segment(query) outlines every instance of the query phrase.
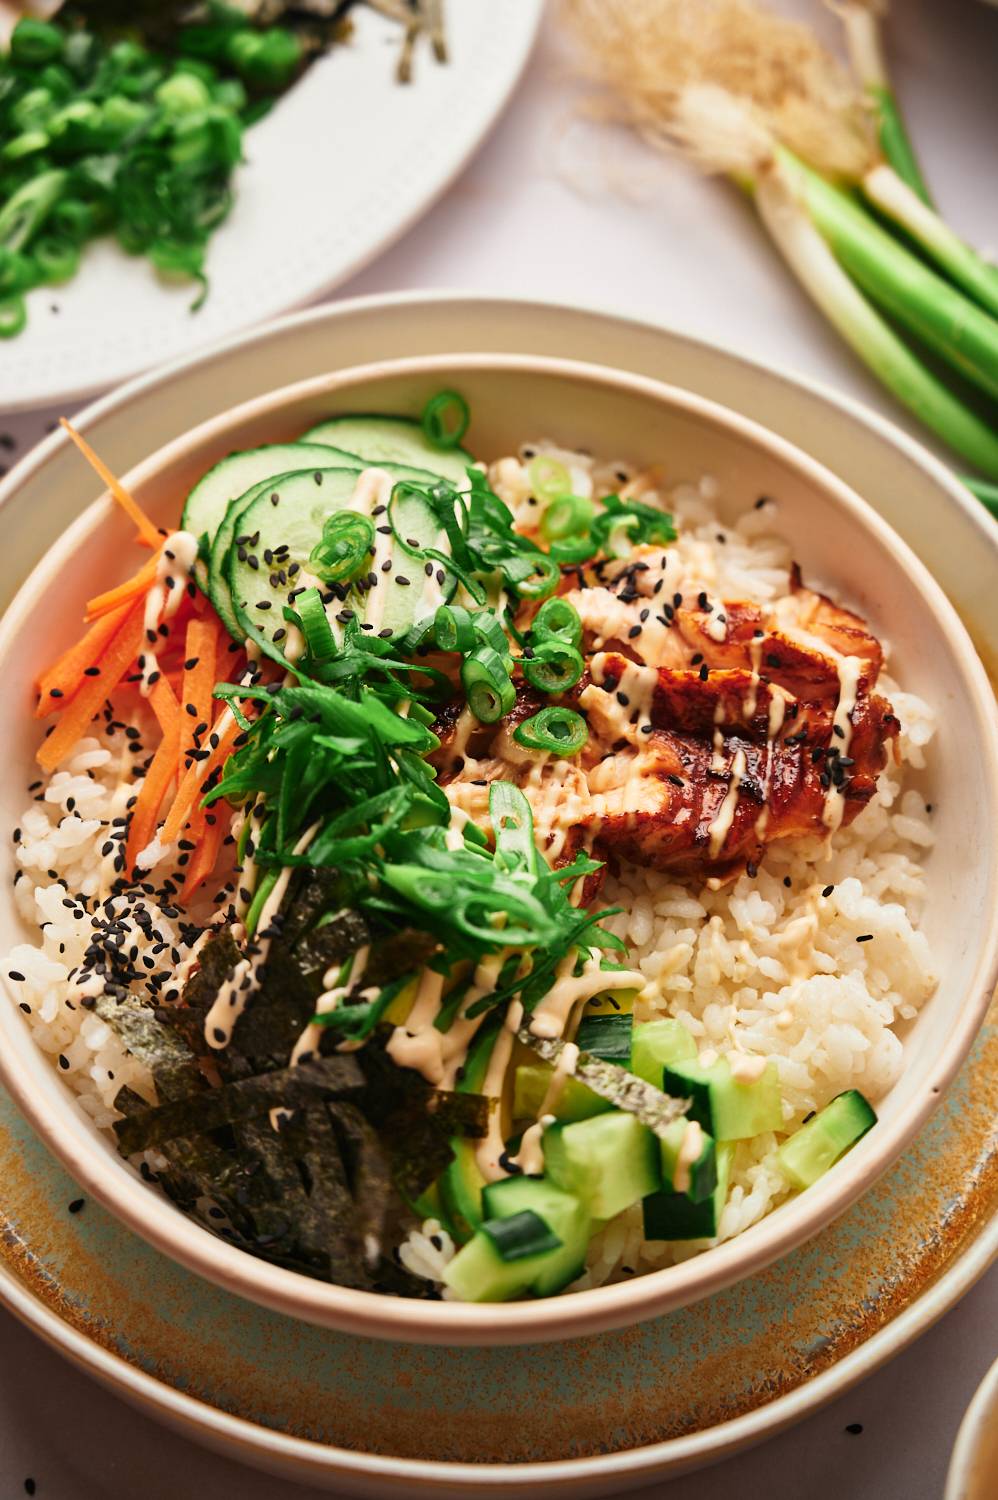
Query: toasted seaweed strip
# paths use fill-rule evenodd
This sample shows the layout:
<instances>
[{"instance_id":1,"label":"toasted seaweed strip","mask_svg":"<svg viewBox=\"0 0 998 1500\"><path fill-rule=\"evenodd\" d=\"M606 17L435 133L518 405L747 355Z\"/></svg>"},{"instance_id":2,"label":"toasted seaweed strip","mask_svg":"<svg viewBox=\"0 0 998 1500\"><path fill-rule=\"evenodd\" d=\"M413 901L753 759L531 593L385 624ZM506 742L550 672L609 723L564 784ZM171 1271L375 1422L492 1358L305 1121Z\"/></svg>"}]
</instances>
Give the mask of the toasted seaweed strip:
<instances>
[{"instance_id":1,"label":"toasted seaweed strip","mask_svg":"<svg viewBox=\"0 0 998 1500\"><path fill-rule=\"evenodd\" d=\"M188 1099L176 1100L119 1122L115 1126L119 1148L125 1155L144 1150L181 1134L200 1133L265 1113L274 1107L297 1108L325 1096L344 1097L361 1093L364 1087L363 1076L352 1058L334 1056L316 1059L309 1063L237 1080Z\"/></svg>"},{"instance_id":2,"label":"toasted seaweed strip","mask_svg":"<svg viewBox=\"0 0 998 1500\"><path fill-rule=\"evenodd\" d=\"M667 1126L687 1113L691 1101L670 1096L616 1064L599 1059L586 1052L580 1052L573 1072L575 1077L600 1097L606 1099L619 1109L635 1115L644 1124L658 1134L663 1134ZM517 1032L518 1039L546 1062L555 1065L564 1048L565 1042L536 1037L525 1026Z\"/></svg>"},{"instance_id":3,"label":"toasted seaweed strip","mask_svg":"<svg viewBox=\"0 0 998 1500\"><path fill-rule=\"evenodd\" d=\"M379 1262L386 1239L386 1230L392 1211L398 1201L392 1178L390 1158L377 1133L355 1105L347 1102L336 1102L325 1105L334 1131L343 1144L343 1159L350 1175L351 1187L357 1210L357 1226L367 1263L373 1267Z\"/></svg>"},{"instance_id":4,"label":"toasted seaweed strip","mask_svg":"<svg viewBox=\"0 0 998 1500\"><path fill-rule=\"evenodd\" d=\"M231 975L242 954L227 925L221 928L204 943L198 954L198 965L189 978L183 990L182 1003L171 1012L176 1030L182 1034L192 1049L203 1054L207 1049L204 1039L204 1026L205 1018L221 986Z\"/></svg>"},{"instance_id":5,"label":"toasted seaweed strip","mask_svg":"<svg viewBox=\"0 0 998 1500\"><path fill-rule=\"evenodd\" d=\"M196 1055L176 1031L163 1023L158 1013L150 1006L130 997L119 1001L105 993L95 998L94 1011L116 1034L132 1056L147 1067L152 1075L159 1101L175 1101L189 1098L205 1089L206 1082L199 1068Z\"/></svg>"},{"instance_id":6,"label":"toasted seaweed strip","mask_svg":"<svg viewBox=\"0 0 998 1500\"><path fill-rule=\"evenodd\" d=\"M457 1134L475 1137L485 1136L488 1124L488 1101L476 1094L459 1094L436 1089L412 1069L398 1068L384 1050L393 1028L384 1026L354 1055L364 1073L367 1086L361 1099L356 1101L367 1119L376 1126L390 1154L393 1180L405 1199L416 1198L439 1177L453 1157L451 1138Z\"/></svg>"}]
</instances>

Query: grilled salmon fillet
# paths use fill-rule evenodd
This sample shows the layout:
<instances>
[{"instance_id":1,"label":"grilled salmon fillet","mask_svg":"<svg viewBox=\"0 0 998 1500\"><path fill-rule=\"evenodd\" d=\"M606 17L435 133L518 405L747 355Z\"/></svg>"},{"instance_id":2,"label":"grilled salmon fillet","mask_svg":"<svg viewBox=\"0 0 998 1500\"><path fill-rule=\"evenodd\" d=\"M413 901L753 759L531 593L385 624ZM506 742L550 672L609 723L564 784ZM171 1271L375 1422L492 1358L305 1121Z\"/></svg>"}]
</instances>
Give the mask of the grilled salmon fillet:
<instances>
[{"instance_id":1,"label":"grilled salmon fillet","mask_svg":"<svg viewBox=\"0 0 998 1500\"><path fill-rule=\"evenodd\" d=\"M760 862L772 841L826 835L853 818L871 798L900 726L889 702L876 691L884 651L861 618L804 585L795 569L790 593L768 606L741 600L714 600L702 592L689 599L660 585L674 555L664 548L643 548L625 564L606 564L563 581L562 593L582 618L586 675L564 701L586 717L590 738L579 755L569 760L528 752L512 738L515 725L551 701L519 683L515 710L498 726L481 725L457 705L436 725L442 742L436 758L446 795L480 825L488 826L488 783L503 778L519 785L532 805L539 845L553 864L567 863L581 846L604 858L619 856L662 869L726 878Z\"/></svg>"}]
</instances>

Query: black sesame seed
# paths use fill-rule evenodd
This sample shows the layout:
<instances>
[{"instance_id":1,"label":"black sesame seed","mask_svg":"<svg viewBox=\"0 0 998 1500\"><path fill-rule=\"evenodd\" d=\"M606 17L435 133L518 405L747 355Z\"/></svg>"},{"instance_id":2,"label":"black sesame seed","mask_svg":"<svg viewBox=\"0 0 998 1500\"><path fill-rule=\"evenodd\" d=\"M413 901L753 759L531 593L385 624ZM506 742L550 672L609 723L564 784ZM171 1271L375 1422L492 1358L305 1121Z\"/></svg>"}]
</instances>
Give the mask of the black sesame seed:
<instances>
[{"instance_id":1,"label":"black sesame seed","mask_svg":"<svg viewBox=\"0 0 998 1500\"><path fill-rule=\"evenodd\" d=\"M786 888L791 888L792 884L792 880L790 876L783 876L783 883Z\"/></svg>"},{"instance_id":2,"label":"black sesame seed","mask_svg":"<svg viewBox=\"0 0 998 1500\"><path fill-rule=\"evenodd\" d=\"M826 898L832 894L834 890L834 884L828 884L821 892L822 896Z\"/></svg>"},{"instance_id":3,"label":"black sesame seed","mask_svg":"<svg viewBox=\"0 0 998 1500\"><path fill-rule=\"evenodd\" d=\"M699 673L699 677L701 681L708 681L709 670L707 665L705 662L700 668Z\"/></svg>"},{"instance_id":4,"label":"black sesame seed","mask_svg":"<svg viewBox=\"0 0 998 1500\"><path fill-rule=\"evenodd\" d=\"M860 1435L863 1431L863 1424L856 1422L854 1422L846 1425L845 1431L851 1435Z\"/></svg>"},{"instance_id":5,"label":"black sesame seed","mask_svg":"<svg viewBox=\"0 0 998 1500\"><path fill-rule=\"evenodd\" d=\"M856 943L864 943L873 940L873 934L864 934L856 937Z\"/></svg>"}]
</instances>

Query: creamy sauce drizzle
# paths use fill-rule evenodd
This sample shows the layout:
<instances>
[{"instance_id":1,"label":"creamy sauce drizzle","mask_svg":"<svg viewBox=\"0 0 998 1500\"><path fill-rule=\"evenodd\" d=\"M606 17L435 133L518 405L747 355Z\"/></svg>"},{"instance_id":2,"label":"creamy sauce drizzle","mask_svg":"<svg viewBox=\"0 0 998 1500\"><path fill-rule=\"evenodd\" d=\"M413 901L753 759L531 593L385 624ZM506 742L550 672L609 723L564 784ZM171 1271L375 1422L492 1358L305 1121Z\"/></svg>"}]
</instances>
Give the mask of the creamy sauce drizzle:
<instances>
[{"instance_id":1,"label":"creamy sauce drizzle","mask_svg":"<svg viewBox=\"0 0 998 1500\"><path fill-rule=\"evenodd\" d=\"M719 856L732 825L739 797L741 783L746 767L745 751L739 748L732 759L728 790L717 814L709 826L710 842L710 855L714 860Z\"/></svg>"},{"instance_id":2,"label":"creamy sauce drizzle","mask_svg":"<svg viewBox=\"0 0 998 1500\"><path fill-rule=\"evenodd\" d=\"M496 1181L507 1174L500 1163L505 1147L502 1129L502 1113L501 1104L506 1074L512 1054L515 1034L523 1020L523 1007L519 1000L514 999L508 1006L502 1027L496 1037L481 1091L485 1098L489 1100L489 1121L487 1133L476 1145L475 1154L480 1171L488 1182Z\"/></svg>"},{"instance_id":3,"label":"creamy sauce drizzle","mask_svg":"<svg viewBox=\"0 0 998 1500\"><path fill-rule=\"evenodd\" d=\"M513 1160L525 1175L539 1175L544 1169L543 1133L555 1120L555 1109L569 1077L574 1075L579 1055L579 1048L573 1043L566 1043L557 1059L535 1122L524 1132L519 1151Z\"/></svg>"},{"instance_id":4,"label":"creamy sauce drizzle","mask_svg":"<svg viewBox=\"0 0 998 1500\"><path fill-rule=\"evenodd\" d=\"M562 1036L573 1007L580 1001L590 999L605 990L645 988L645 976L639 971L623 971L601 970L599 951L592 951L579 976L572 977L577 957L571 953L559 966L556 978L549 991L534 1010L529 1027L532 1034L542 1038L557 1039Z\"/></svg>"},{"instance_id":5,"label":"creamy sauce drizzle","mask_svg":"<svg viewBox=\"0 0 998 1500\"><path fill-rule=\"evenodd\" d=\"M861 658L840 656L837 660L840 688L834 719L837 744L841 754L847 754L853 730L851 714L856 705L859 685L865 664ZM844 813L845 801L842 790L833 783L826 792L822 820L829 833L835 832L841 824Z\"/></svg>"},{"instance_id":6,"label":"creamy sauce drizzle","mask_svg":"<svg viewBox=\"0 0 998 1500\"><path fill-rule=\"evenodd\" d=\"M686 1126L682 1142L677 1157L672 1183L674 1191L681 1193L687 1192L691 1183L691 1168L699 1158L703 1149L703 1132L699 1123L695 1121L689 1121Z\"/></svg>"},{"instance_id":7,"label":"creamy sauce drizzle","mask_svg":"<svg viewBox=\"0 0 998 1500\"><path fill-rule=\"evenodd\" d=\"M204 1026L205 1040L213 1050L223 1050L231 1039L235 1024L245 1010L256 987L256 977L269 952L271 937L258 935L253 952L239 960L229 978L220 986L217 996L206 1016ZM261 911L257 928L257 934L266 934L279 909L293 872L291 867L285 867L281 872ZM296 855L305 852L321 825L316 821L299 839L293 851Z\"/></svg>"},{"instance_id":8,"label":"creamy sauce drizzle","mask_svg":"<svg viewBox=\"0 0 998 1500\"><path fill-rule=\"evenodd\" d=\"M143 619L144 635L143 649L137 661L142 675L139 687L142 697L148 696L159 670L156 652L156 638L159 625L174 616L184 595L185 587L197 558L198 550L197 538L191 533L181 530L166 536L157 565L155 579L146 596Z\"/></svg>"}]
</instances>

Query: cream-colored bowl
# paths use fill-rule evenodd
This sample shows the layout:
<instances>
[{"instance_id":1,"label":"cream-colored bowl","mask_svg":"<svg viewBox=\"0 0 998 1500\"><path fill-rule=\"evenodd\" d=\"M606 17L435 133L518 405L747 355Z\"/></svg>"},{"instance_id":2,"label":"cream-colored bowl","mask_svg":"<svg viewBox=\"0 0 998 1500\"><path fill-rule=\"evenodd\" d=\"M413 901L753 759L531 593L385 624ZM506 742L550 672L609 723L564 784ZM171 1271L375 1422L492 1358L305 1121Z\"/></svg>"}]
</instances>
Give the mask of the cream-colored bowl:
<instances>
[{"instance_id":1,"label":"cream-colored bowl","mask_svg":"<svg viewBox=\"0 0 998 1500\"><path fill-rule=\"evenodd\" d=\"M940 727L924 792L936 805L937 844L929 860L930 898L924 925L944 979L907 1036L905 1073L879 1108L879 1125L824 1180L735 1239L684 1264L619 1285L537 1302L481 1307L390 1299L332 1286L268 1265L213 1237L148 1188L92 1127L33 1044L14 1003L0 1003L0 1068L4 1081L43 1138L85 1188L162 1252L240 1294L294 1316L371 1336L436 1343L513 1343L567 1337L633 1323L707 1295L777 1259L843 1211L892 1162L932 1112L970 1047L993 987L998 963L998 856L990 833L998 819L998 747L993 698L969 639L941 591L907 547L858 496L789 443L717 405L652 380L576 363L533 357L466 354L404 360L339 372L267 395L222 415L152 456L125 478L158 523L175 525L186 488L211 464L230 450L294 437L325 414L354 410L415 412L442 383L462 390L474 412L469 444L482 457L506 453L528 438L546 437L645 463L663 460L675 481L709 472L720 482L725 518L732 519L763 493L778 500L780 528L789 536L806 577L830 586L863 611L891 645L897 674L938 709ZM4 779L0 794L3 827L13 828L22 808L38 731L27 709L36 672L75 635L84 598L116 581L133 564L129 527L106 497L95 502L53 545L14 600L0 627L0 664L8 705ZM0 909L0 946L24 937L10 902Z\"/></svg>"},{"instance_id":2,"label":"cream-colored bowl","mask_svg":"<svg viewBox=\"0 0 998 1500\"><path fill-rule=\"evenodd\" d=\"M991 1367L975 1394L965 1414L958 1433L948 1473L944 1500L993 1500L998 1493L998 1360Z\"/></svg>"}]
</instances>

